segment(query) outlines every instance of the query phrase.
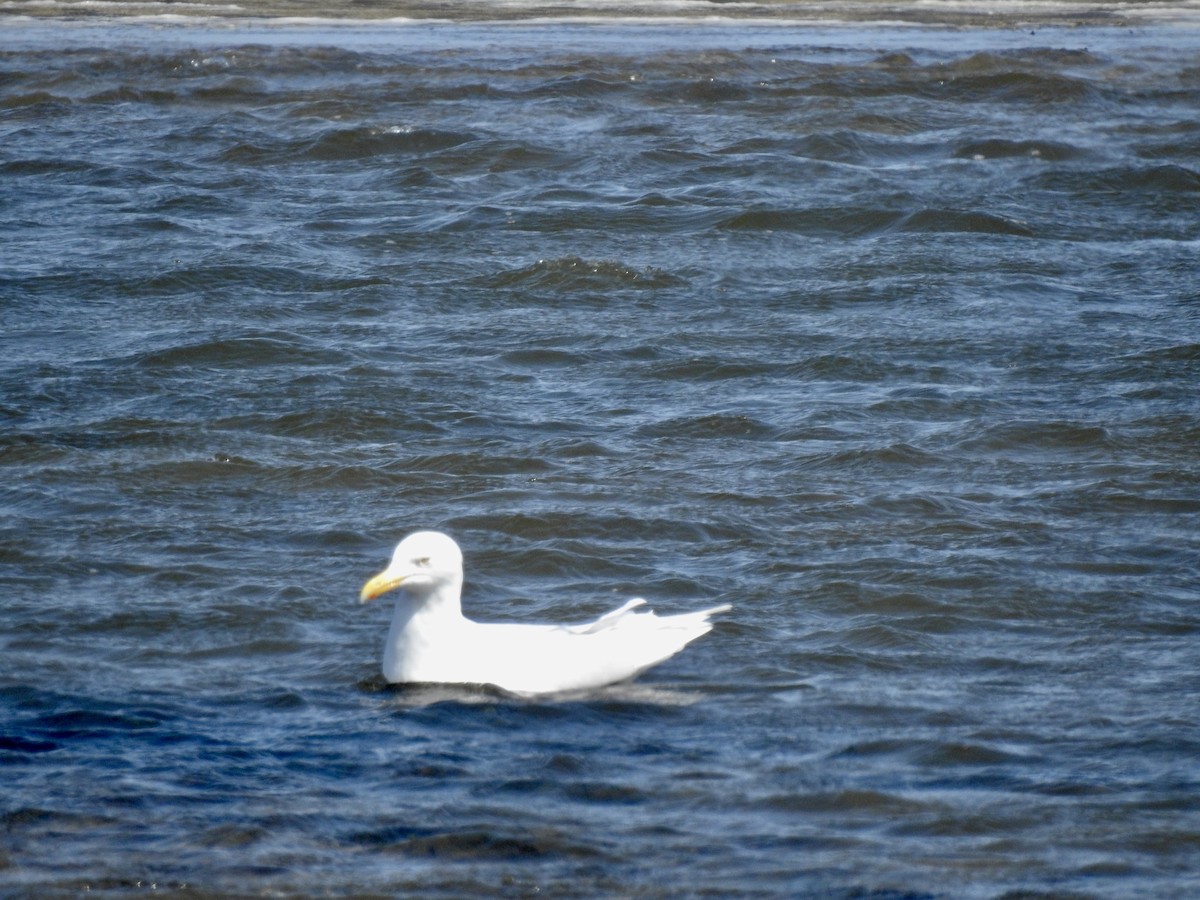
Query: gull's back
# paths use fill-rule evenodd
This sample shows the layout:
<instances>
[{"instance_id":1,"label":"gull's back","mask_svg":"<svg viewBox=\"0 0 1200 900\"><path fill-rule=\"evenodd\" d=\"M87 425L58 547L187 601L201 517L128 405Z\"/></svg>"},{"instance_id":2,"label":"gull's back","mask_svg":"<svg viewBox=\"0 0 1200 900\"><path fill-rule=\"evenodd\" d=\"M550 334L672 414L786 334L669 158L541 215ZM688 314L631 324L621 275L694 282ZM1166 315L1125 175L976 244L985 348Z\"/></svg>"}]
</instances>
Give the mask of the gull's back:
<instances>
[{"instance_id":1,"label":"gull's back","mask_svg":"<svg viewBox=\"0 0 1200 900\"><path fill-rule=\"evenodd\" d=\"M632 601L624 607L586 625L573 626L466 623L470 626L462 636L472 652L460 655L472 683L491 684L517 694L538 694L585 690L628 680L676 654L688 643L712 630L711 615L728 610L728 605L702 611L660 617L649 611L634 611L644 601Z\"/></svg>"}]
</instances>

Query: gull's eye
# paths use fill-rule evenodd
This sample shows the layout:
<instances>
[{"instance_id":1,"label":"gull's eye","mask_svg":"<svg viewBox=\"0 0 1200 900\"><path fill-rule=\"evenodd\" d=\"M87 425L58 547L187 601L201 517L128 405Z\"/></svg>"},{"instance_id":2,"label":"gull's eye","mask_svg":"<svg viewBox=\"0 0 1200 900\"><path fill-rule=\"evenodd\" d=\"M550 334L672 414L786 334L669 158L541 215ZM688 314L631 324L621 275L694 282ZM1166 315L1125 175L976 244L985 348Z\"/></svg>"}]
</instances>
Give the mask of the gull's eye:
<instances>
[{"instance_id":1,"label":"gull's eye","mask_svg":"<svg viewBox=\"0 0 1200 900\"><path fill-rule=\"evenodd\" d=\"M419 567L424 568L428 568L430 565L430 557L422 557L414 560L414 563Z\"/></svg>"}]
</instances>

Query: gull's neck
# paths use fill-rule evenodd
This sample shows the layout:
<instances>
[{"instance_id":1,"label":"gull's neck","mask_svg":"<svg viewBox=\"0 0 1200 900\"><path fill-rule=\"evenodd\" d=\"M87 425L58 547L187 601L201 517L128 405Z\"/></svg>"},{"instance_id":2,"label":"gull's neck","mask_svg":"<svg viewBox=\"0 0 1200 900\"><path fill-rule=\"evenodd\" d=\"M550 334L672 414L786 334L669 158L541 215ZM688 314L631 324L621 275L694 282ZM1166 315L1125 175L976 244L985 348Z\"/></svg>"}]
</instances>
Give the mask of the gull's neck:
<instances>
[{"instance_id":1,"label":"gull's neck","mask_svg":"<svg viewBox=\"0 0 1200 900\"><path fill-rule=\"evenodd\" d=\"M385 676L392 681L424 680L422 674L431 663L447 653L447 644L454 646L456 634L466 622L461 612L461 597L462 576L433 585L428 591L412 594L402 592L397 598L385 648L383 664Z\"/></svg>"}]
</instances>

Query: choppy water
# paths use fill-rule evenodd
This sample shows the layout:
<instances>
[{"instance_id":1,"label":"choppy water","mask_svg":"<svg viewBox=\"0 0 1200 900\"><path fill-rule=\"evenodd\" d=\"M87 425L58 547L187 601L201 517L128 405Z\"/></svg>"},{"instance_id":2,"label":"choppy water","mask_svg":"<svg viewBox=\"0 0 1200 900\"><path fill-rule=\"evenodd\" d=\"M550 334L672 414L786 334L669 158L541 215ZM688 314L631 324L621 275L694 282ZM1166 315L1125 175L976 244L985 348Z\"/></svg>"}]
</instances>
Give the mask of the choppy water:
<instances>
[{"instance_id":1,"label":"choppy water","mask_svg":"<svg viewBox=\"0 0 1200 900\"><path fill-rule=\"evenodd\" d=\"M1200 31L1176 28L973 31L711 24L320 26L11 23L0 37L0 704L0 892L33 896L170 891L188 895L997 897L1187 897L1199 892L1200 279ZM355 605L357 588L415 527L448 530L468 554L467 610L482 618L571 621L641 593L666 612L733 601L717 630L635 684L558 702L519 702L487 691L385 687L377 673L388 609Z\"/></svg>"}]
</instances>

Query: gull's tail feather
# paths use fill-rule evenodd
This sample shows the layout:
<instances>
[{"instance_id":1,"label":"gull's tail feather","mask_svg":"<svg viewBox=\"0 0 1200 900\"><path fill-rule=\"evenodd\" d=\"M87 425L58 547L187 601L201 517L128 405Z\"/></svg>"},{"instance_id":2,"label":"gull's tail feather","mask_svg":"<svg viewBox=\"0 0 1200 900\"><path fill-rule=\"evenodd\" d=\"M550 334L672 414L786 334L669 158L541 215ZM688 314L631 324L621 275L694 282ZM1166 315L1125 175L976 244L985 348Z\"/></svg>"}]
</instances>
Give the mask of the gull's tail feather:
<instances>
[{"instance_id":1,"label":"gull's tail feather","mask_svg":"<svg viewBox=\"0 0 1200 900\"><path fill-rule=\"evenodd\" d=\"M554 629L563 640L552 647L543 645L541 663L545 664L553 653L555 659L549 667L550 676L540 676L541 683L558 691L569 691L628 680L674 655L692 641L709 632L714 627L710 617L729 610L732 606L725 604L699 611L660 616L645 608L646 600L636 598L590 623ZM514 685L516 693L524 692L524 685Z\"/></svg>"},{"instance_id":2,"label":"gull's tail feather","mask_svg":"<svg viewBox=\"0 0 1200 900\"><path fill-rule=\"evenodd\" d=\"M730 611L732 608L732 604L722 604L717 606L703 610L677 614L661 617L663 621L678 622L681 626L691 622L701 623L705 623L710 617Z\"/></svg>"}]
</instances>

